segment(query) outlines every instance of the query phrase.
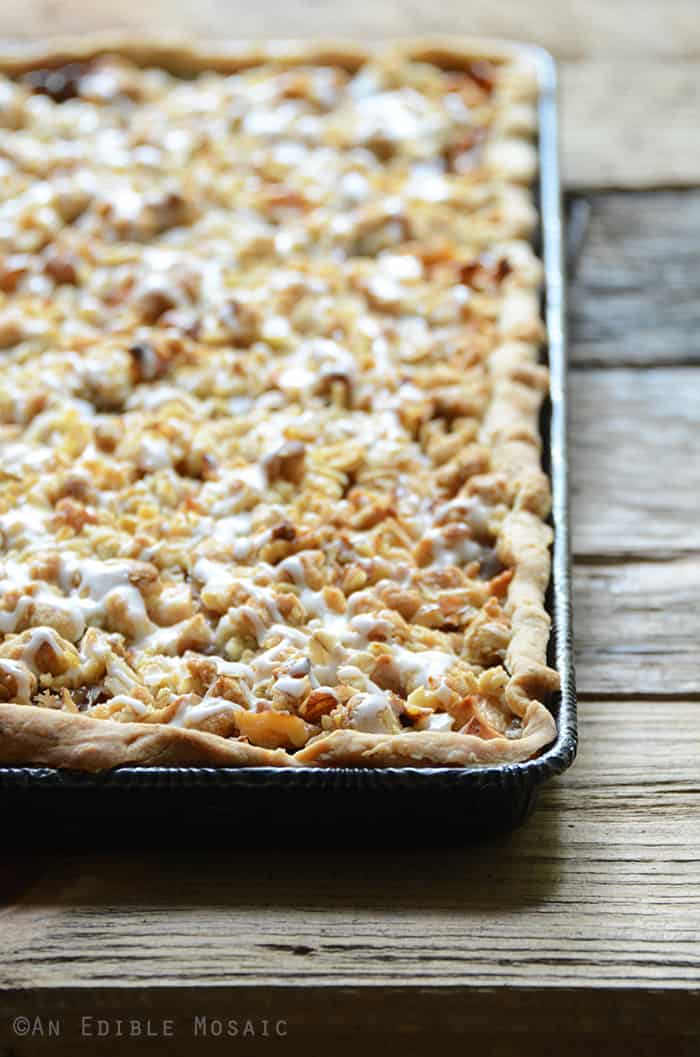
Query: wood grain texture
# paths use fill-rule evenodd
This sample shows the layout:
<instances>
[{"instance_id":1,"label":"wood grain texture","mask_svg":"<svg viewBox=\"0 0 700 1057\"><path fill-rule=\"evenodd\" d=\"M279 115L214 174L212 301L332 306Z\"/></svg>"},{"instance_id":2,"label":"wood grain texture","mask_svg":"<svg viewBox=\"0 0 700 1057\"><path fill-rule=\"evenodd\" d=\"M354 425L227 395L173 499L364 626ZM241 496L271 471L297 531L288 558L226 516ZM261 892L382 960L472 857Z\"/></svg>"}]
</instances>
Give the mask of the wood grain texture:
<instances>
[{"instance_id":1,"label":"wood grain texture","mask_svg":"<svg viewBox=\"0 0 700 1057\"><path fill-rule=\"evenodd\" d=\"M591 59L562 64L562 135L565 185L572 189L616 188L632 189L691 185L700 183L700 146L696 132L700 92L696 61L692 60L661 62L654 58L635 56L622 59Z\"/></svg>"},{"instance_id":2,"label":"wood grain texture","mask_svg":"<svg viewBox=\"0 0 700 1057\"><path fill-rule=\"evenodd\" d=\"M579 258L569 293L570 340L572 363L593 366L619 365L700 364L700 278L697 261L700 238L700 194L699 190L666 192L594 194L584 201L591 207Z\"/></svg>"},{"instance_id":3,"label":"wood grain texture","mask_svg":"<svg viewBox=\"0 0 700 1057\"><path fill-rule=\"evenodd\" d=\"M698 642L700 638L700 560L677 558L658 562L648 561L577 563L574 568L574 602L577 684L580 695L700 695L700 680L698 668ZM700 752L700 734L696 745Z\"/></svg>"},{"instance_id":4,"label":"wood grain texture","mask_svg":"<svg viewBox=\"0 0 700 1057\"><path fill-rule=\"evenodd\" d=\"M700 32L694 0L673 0L663 5L655 0L622 0L614 5L602 0L563 0L554 7L548 0L501 0L498 5L485 5L477 0L445 0L440 5L422 3L418 0L378 0L349 4L308 0L261 0L253 6L238 0L224 4L216 0L126 0L118 5L98 4L84 0L5 0L0 15L0 37L22 39L41 33L77 33L118 28L146 32L178 31L205 36L251 37L344 34L370 38L429 32L493 35L533 41L570 60L591 56L634 56L642 54L692 58L700 53Z\"/></svg>"},{"instance_id":5,"label":"wood grain texture","mask_svg":"<svg viewBox=\"0 0 700 1057\"><path fill-rule=\"evenodd\" d=\"M198 988L197 1002L179 996L170 1003L170 1016L214 998L215 988L229 988L219 1008L242 1009L250 986L269 997L269 988L331 988L345 1012L334 1012L335 1000L305 1004L302 993L278 1005L291 1013L304 1009L306 1032L338 1031L372 1039L362 988L388 992L398 986L449 991L460 998L443 1025L461 1033L488 1031L500 1002L473 999L479 989L499 989L501 1014L523 995L518 1022L504 1023L504 1031L560 1025L573 1006L555 1001L554 988L575 991L583 1031L608 1030L611 994L619 987L644 998L626 1009L624 998L617 1006L618 1030L643 1034L668 1030L676 991L683 995L678 1034L691 1033L700 985L700 897L697 886L700 857L696 702L586 702L581 711L582 751L572 772L546 790L536 815L517 834L480 848L445 852L357 853L146 855L136 860L113 855L63 859L19 901L0 913L4 949L0 974L0 1012L7 1017L26 1010L26 988L51 989L54 1008L66 987L73 989L69 1009L91 1013L103 990L122 986L121 1015L139 1006L134 996L146 986ZM414 1032L426 1031L425 1009L406 1013L415 1020Z\"/></svg>"},{"instance_id":6,"label":"wood grain texture","mask_svg":"<svg viewBox=\"0 0 700 1057\"><path fill-rule=\"evenodd\" d=\"M572 514L574 553L578 556L650 556L656 558L669 555L696 554L700 551L700 519L697 514L700 465L697 454L697 440L700 423L700 372L691 368L634 370L622 369L570 371Z\"/></svg>"}]
</instances>

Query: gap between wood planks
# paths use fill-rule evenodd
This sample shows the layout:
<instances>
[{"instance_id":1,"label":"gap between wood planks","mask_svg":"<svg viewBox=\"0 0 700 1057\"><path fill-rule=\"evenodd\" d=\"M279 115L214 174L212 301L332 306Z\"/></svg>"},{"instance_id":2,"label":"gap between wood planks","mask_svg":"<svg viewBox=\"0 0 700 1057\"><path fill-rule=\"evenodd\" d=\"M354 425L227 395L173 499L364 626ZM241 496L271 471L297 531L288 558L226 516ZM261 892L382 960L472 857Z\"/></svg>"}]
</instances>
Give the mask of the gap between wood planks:
<instances>
[{"instance_id":1,"label":"gap between wood planks","mask_svg":"<svg viewBox=\"0 0 700 1057\"><path fill-rule=\"evenodd\" d=\"M577 551L574 561L574 565L587 566L606 566L612 564L619 565L641 563L668 563L679 562L695 558L700 560L700 549L692 548L687 550L683 549L665 551L645 552L629 552L623 551L601 554L593 552Z\"/></svg>"},{"instance_id":2,"label":"gap between wood planks","mask_svg":"<svg viewBox=\"0 0 700 1057\"><path fill-rule=\"evenodd\" d=\"M632 369L641 371L657 369L661 366L665 369L700 367L700 355L692 355L687 358L663 361L663 364L653 363L642 363L631 361L620 360L610 364L604 356L599 359L593 358L585 358L579 359L569 367L570 372L575 372L579 370L586 370L605 369L609 370L622 369Z\"/></svg>"},{"instance_id":3,"label":"gap between wood planks","mask_svg":"<svg viewBox=\"0 0 700 1057\"><path fill-rule=\"evenodd\" d=\"M653 692L634 692L618 691L615 696L617 701L647 703L649 707L653 707L660 702L679 702L683 701L700 702L700 692L671 692L667 693ZM595 703L610 700L610 692L581 691L577 693L577 702L582 703Z\"/></svg>"}]
</instances>

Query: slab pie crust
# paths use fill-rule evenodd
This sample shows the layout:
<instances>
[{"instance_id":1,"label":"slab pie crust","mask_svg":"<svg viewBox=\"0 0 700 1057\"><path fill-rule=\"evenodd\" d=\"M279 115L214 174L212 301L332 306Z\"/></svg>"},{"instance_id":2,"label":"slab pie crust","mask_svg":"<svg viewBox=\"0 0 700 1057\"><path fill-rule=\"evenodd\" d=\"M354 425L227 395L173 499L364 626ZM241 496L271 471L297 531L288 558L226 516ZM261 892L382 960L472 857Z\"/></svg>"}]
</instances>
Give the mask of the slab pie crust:
<instances>
[{"instance_id":1,"label":"slab pie crust","mask_svg":"<svg viewBox=\"0 0 700 1057\"><path fill-rule=\"evenodd\" d=\"M109 37L67 41L1 58L1 163L8 187L0 212L0 763L97 771L125 765L456 767L511 763L533 758L555 738L556 725L544 702L559 678L545 662L551 622L543 604L550 572L549 486L541 467L539 411L549 381L541 362L540 265L533 251L537 74L523 50L489 41L430 39L368 47L338 41L201 47Z\"/></svg>"}]
</instances>

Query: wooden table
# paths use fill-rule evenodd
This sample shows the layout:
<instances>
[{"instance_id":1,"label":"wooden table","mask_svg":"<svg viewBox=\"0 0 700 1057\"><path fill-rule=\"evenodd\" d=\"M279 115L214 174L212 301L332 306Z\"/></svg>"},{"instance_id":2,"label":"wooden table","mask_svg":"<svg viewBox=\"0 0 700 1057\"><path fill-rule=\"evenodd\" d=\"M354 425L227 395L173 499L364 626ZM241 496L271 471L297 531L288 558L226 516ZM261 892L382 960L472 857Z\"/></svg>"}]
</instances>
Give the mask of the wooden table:
<instances>
[{"instance_id":1,"label":"wooden table","mask_svg":"<svg viewBox=\"0 0 700 1057\"><path fill-rule=\"evenodd\" d=\"M532 3L404 5L398 0L345 6L301 0L225 6L210 0L133 0L98 11L86 0L27 0L0 13L0 35L162 25L212 35L328 32L376 35L431 29L487 32L538 39L563 58L565 167L578 222L591 210L571 290L571 384L575 598L581 744L577 765L547 790L534 817L516 835L473 850L384 853L203 853L5 856L0 894L0 1055L124 1053L132 1019L139 1025L142 1052L355 1054L400 1045L402 1053L585 1054L679 1057L700 1053L700 766L698 643L700 635L700 529L696 440L700 426L700 190L700 144L697 132L700 25L694 3ZM238 1037L225 1038L228 1019L238 1021Z\"/></svg>"}]
</instances>

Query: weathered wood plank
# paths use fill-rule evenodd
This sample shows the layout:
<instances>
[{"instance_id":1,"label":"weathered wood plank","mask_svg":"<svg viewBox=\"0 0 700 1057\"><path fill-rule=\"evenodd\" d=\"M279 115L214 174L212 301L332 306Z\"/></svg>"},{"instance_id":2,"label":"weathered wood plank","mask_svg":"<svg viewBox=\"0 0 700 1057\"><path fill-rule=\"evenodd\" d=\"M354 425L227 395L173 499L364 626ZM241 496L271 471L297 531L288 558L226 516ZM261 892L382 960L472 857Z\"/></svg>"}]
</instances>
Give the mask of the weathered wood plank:
<instances>
[{"instance_id":1,"label":"weathered wood plank","mask_svg":"<svg viewBox=\"0 0 700 1057\"><path fill-rule=\"evenodd\" d=\"M639 371L577 371L572 371L572 454L574 550L580 556L610 555L611 560L602 564L578 564L575 568L575 633L578 683L581 693L698 693L697 641L700 630L697 601L700 584L700 565L694 557L662 562L613 562L614 555L665 555L698 549L700 536L696 522L697 464L693 456L696 431L700 416L697 399L698 375L693 370Z\"/></svg>"},{"instance_id":2,"label":"weathered wood plank","mask_svg":"<svg viewBox=\"0 0 700 1057\"><path fill-rule=\"evenodd\" d=\"M582 749L574 770L546 790L535 816L515 835L472 850L373 853L370 864L362 853L309 852L299 855L254 852L130 856L92 855L59 861L24 899L2 913L3 950L1 988L87 988L92 996L112 986L271 986L386 987L405 985L463 990L500 985L526 989L540 1011L557 1009L556 988L567 987L582 993L617 987L648 989L646 1007L663 1009L667 989L700 989L700 887L700 804L697 767L697 704L693 702L602 702L582 705ZM363 1031L363 1000L356 995L356 1031ZM314 1015L319 1030L329 1012L323 1002ZM5 994L4 1001L21 1012L19 997ZM593 1001L585 1015L600 1018ZM649 1019L638 1030L653 1030Z\"/></svg>"},{"instance_id":3,"label":"weathered wood plank","mask_svg":"<svg viewBox=\"0 0 700 1057\"><path fill-rule=\"evenodd\" d=\"M43 0L29 0L25 3L4 3L0 19L0 37L21 39L41 33L77 33L116 28L145 32L179 31L209 37L301 36L339 34L373 38L412 33L476 34L531 40L570 60L588 56L633 56L651 54L676 58L700 54L700 32L694 0L677 0L664 6L653 0L626 0L612 5L603 0L561 0L554 15L549 0L533 0L525 6L518 0L503 0L497 5L485 5L475 0L446 0L441 5L407 4L399 0L345 4L334 2L319 4L311 0L262 0L254 5L238 2L222 4L216 0L127 0L116 7L91 3L86 0L65 0L48 8Z\"/></svg>"},{"instance_id":4,"label":"weathered wood plank","mask_svg":"<svg viewBox=\"0 0 700 1057\"><path fill-rule=\"evenodd\" d=\"M574 565L574 602L577 684L579 693L607 695L700 694L700 673L698 661L698 643L700 639L700 562L696 559L657 562L635 562Z\"/></svg>"},{"instance_id":5,"label":"weathered wood plank","mask_svg":"<svg viewBox=\"0 0 700 1057\"><path fill-rule=\"evenodd\" d=\"M700 238L700 191L676 191L672 192L597 194L588 199L591 209L583 243L569 293L571 361L579 365L700 364L700 278L697 267Z\"/></svg>"},{"instance_id":6,"label":"weathered wood plank","mask_svg":"<svg viewBox=\"0 0 700 1057\"><path fill-rule=\"evenodd\" d=\"M605 58L566 63L562 67L563 152L565 184L572 189L618 188L635 189L700 184L700 147L696 133L700 91L696 62L679 60L668 62L637 55L613 60ZM659 11L668 10L667 6L659 5Z\"/></svg>"},{"instance_id":7,"label":"weathered wood plank","mask_svg":"<svg viewBox=\"0 0 700 1057\"><path fill-rule=\"evenodd\" d=\"M643 370L623 369L597 370L574 370L570 373L572 513L574 553L579 556L651 555L693 553L700 551L700 520L698 513L699 463L696 442L700 425L700 372L688 368Z\"/></svg>"}]
</instances>

